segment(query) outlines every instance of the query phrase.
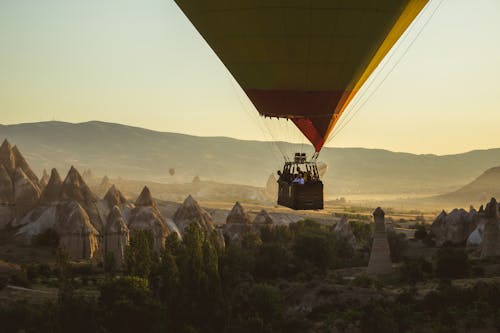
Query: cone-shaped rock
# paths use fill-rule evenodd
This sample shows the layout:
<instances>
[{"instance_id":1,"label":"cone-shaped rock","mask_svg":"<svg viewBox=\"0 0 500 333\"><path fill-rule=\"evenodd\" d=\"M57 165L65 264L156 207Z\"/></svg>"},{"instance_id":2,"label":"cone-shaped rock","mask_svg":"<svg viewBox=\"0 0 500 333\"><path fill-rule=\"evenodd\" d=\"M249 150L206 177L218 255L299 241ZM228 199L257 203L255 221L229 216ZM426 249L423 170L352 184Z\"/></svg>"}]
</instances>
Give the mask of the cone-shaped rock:
<instances>
[{"instance_id":1,"label":"cone-shaped rock","mask_svg":"<svg viewBox=\"0 0 500 333\"><path fill-rule=\"evenodd\" d=\"M347 240L352 244L356 244L356 239L351 227L346 216L343 216L339 222L335 226L334 231L337 233L342 237Z\"/></svg>"},{"instance_id":2,"label":"cone-shaped rock","mask_svg":"<svg viewBox=\"0 0 500 333\"><path fill-rule=\"evenodd\" d=\"M105 229L105 250L106 254L112 254L116 263L118 267L122 267L124 262L125 254L125 249L129 242L129 230L125 222L120 210L118 206L114 206L111 211L108 217Z\"/></svg>"},{"instance_id":3,"label":"cone-shaped rock","mask_svg":"<svg viewBox=\"0 0 500 333\"><path fill-rule=\"evenodd\" d=\"M253 223L253 224L258 225L271 225L275 222L273 220L266 210L262 209L255 217Z\"/></svg>"},{"instance_id":4,"label":"cone-shaped rock","mask_svg":"<svg viewBox=\"0 0 500 333\"><path fill-rule=\"evenodd\" d=\"M60 200L61 196L62 186L62 181L60 176L57 170L53 168L48 182L43 191L41 195L40 204L50 204L56 201Z\"/></svg>"},{"instance_id":5,"label":"cone-shaped rock","mask_svg":"<svg viewBox=\"0 0 500 333\"><path fill-rule=\"evenodd\" d=\"M133 237L133 230L147 230L151 232L153 236L153 248L158 252L164 247L164 242L170 231L163 217L158 209L154 200L148 188L145 186L136 202L136 207L133 208L131 212L131 217L128 226L131 232L131 237Z\"/></svg>"},{"instance_id":6,"label":"cone-shaped rock","mask_svg":"<svg viewBox=\"0 0 500 333\"><path fill-rule=\"evenodd\" d=\"M196 223L200 225L201 228L207 231L212 231L214 228L213 224L212 219L209 213L202 209L193 197L190 194L184 201L182 205L178 208L173 217L173 219L176 224L181 232L182 234L185 228L192 223Z\"/></svg>"},{"instance_id":7,"label":"cone-shaped rock","mask_svg":"<svg viewBox=\"0 0 500 333\"><path fill-rule=\"evenodd\" d=\"M8 140L6 139L5 139L0 147L0 164L2 164L7 172L11 177L11 179L16 167L15 160L12 150L12 148Z\"/></svg>"},{"instance_id":8,"label":"cone-shaped rock","mask_svg":"<svg viewBox=\"0 0 500 333\"><path fill-rule=\"evenodd\" d=\"M484 227L483 238L481 246L481 258L489 257L493 257L500 256L500 231L498 223L499 214L498 209L498 205L496 199L492 198L490 202L486 206L484 213L486 220L485 226Z\"/></svg>"},{"instance_id":9,"label":"cone-shaped rock","mask_svg":"<svg viewBox=\"0 0 500 333\"><path fill-rule=\"evenodd\" d=\"M38 187L34 185L21 168L16 168L14 179L14 191L15 213L17 219L19 219L23 216L29 211L35 207L40 197L40 191Z\"/></svg>"},{"instance_id":10,"label":"cone-shaped rock","mask_svg":"<svg viewBox=\"0 0 500 333\"><path fill-rule=\"evenodd\" d=\"M65 179L62 185L62 189L61 194L62 198L68 200L74 200L85 205L89 205L97 199L83 179L77 170L72 166Z\"/></svg>"},{"instance_id":11,"label":"cone-shaped rock","mask_svg":"<svg viewBox=\"0 0 500 333\"><path fill-rule=\"evenodd\" d=\"M371 275L377 275L388 274L392 272L392 265L390 257L390 250L385 227L385 213L379 206L373 213L375 225L373 242L368 266L367 269L367 273Z\"/></svg>"},{"instance_id":12,"label":"cone-shaped rock","mask_svg":"<svg viewBox=\"0 0 500 333\"><path fill-rule=\"evenodd\" d=\"M250 224L251 222L250 218L248 214L239 202L236 202L232 209L227 217L226 222L228 224Z\"/></svg>"},{"instance_id":13,"label":"cone-shaped rock","mask_svg":"<svg viewBox=\"0 0 500 333\"><path fill-rule=\"evenodd\" d=\"M12 180L2 164L0 164L0 204L10 204L14 203L14 190Z\"/></svg>"},{"instance_id":14,"label":"cone-shaped rock","mask_svg":"<svg viewBox=\"0 0 500 333\"><path fill-rule=\"evenodd\" d=\"M117 189L115 185L112 185L108 190L104 198L109 208L111 209L115 206L119 206L128 202L121 192Z\"/></svg>"},{"instance_id":15,"label":"cone-shaped rock","mask_svg":"<svg viewBox=\"0 0 500 333\"><path fill-rule=\"evenodd\" d=\"M271 199L275 199L277 198L278 190L278 186L277 179L274 173L269 176L267 181L266 184L265 193L267 197Z\"/></svg>"},{"instance_id":16,"label":"cone-shaped rock","mask_svg":"<svg viewBox=\"0 0 500 333\"><path fill-rule=\"evenodd\" d=\"M40 189L39 179L36 175L31 169L24 157L16 146L12 147L12 151L15 161L16 168L21 168L28 177L32 182L32 183Z\"/></svg>"},{"instance_id":17,"label":"cone-shaped rock","mask_svg":"<svg viewBox=\"0 0 500 333\"><path fill-rule=\"evenodd\" d=\"M152 195L148 187L146 186L145 186L136 201L136 206L149 206L156 207L156 203L152 196Z\"/></svg>"},{"instance_id":18,"label":"cone-shaped rock","mask_svg":"<svg viewBox=\"0 0 500 333\"><path fill-rule=\"evenodd\" d=\"M42 176L40 180L41 191L42 190L47 186L47 185L50 179L50 177L45 169L44 168Z\"/></svg>"},{"instance_id":19,"label":"cone-shaped rock","mask_svg":"<svg viewBox=\"0 0 500 333\"><path fill-rule=\"evenodd\" d=\"M58 205L56 212L56 224L55 228L60 238L60 246L64 247L71 259L89 259L93 257L99 246L98 239L99 234L90 221L88 214L78 202L72 200L64 202Z\"/></svg>"}]
</instances>

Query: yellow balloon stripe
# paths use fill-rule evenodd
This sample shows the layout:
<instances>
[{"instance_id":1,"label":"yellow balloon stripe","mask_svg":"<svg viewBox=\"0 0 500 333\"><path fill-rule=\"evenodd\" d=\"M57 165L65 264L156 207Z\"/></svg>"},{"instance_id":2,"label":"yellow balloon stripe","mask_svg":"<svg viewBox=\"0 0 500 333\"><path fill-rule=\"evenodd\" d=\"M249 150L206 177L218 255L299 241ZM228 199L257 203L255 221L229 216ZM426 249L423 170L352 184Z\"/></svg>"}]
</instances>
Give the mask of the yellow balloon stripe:
<instances>
[{"instance_id":1,"label":"yellow balloon stripe","mask_svg":"<svg viewBox=\"0 0 500 333\"><path fill-rule=\"evenodd\" d=\"M349 104L363 85L394 45L425 6L429 0L411 0L407 5L391 30L360 77L355 83L352 90L345 91L336 109L327 131L325 138L329 135L335 126L338 120Z\"/></svg>"}]
</instances>

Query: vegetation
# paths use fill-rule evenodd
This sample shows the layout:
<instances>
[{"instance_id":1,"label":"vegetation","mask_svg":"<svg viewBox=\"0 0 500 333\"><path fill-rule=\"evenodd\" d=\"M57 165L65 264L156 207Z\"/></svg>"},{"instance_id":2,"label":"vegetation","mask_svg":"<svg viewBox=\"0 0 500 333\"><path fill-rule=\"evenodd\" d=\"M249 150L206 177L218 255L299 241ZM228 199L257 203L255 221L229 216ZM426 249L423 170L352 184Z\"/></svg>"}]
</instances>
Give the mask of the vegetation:
<instances>
[{"instance_id":1,"label":"vegetation","mask_svg":"<svg viewBox=\"0 0 500 333\"><path fill-rule=\"evenodd\" d=\"M465 288L455 287L448 279L466 276L472 269L464 249L448 247L437 250L434 263L421 256L411 258L404 256L408 241L395 233L389 233L390 250L399 252L400 269L399 280L393 282L358 274L353 280L337 279L335 270L367 265L367 251L353 249L349 242L339 237L331 227L307 219L287 226L265 227L257 233L247 233L238 244L227 243L225 248L221 248L213 235L205 232L196 224L189 225L182 240L174 233L169 236L161 253L153 251L151 235L146 232L134 233L126 253L124 272L119 274L112 258L106 258L103 266L87 263L70 263L64 249L56 248L57 260L54 265L34 264L23 266L24 279L31 284L56 282L52 285L58 288L58 296L55 300L32 304L22 300L0 303L0 321L5 332L170 332L190 333L203 332L278 332L292 333L309 331L330 332L335 329L342 333L354 327L362 332L435 332L463 330L467 331L487 325L500 326L500 283L477 283ZM309 291L319 288L316 296L325 298L308 316L290 315L290 294L294 295L302 290ZM372 238L370 225L353 223L352 228L360 241L369 244ZM437 278L443 281L422 294L417 294L416 284ZM396 293L385 293L384 289L391 283L404 292ZM348 307L338 294L342 290L350 293ZM354 296L359 291L363 296L358 299Z\"/></svg>"}]
</instances>

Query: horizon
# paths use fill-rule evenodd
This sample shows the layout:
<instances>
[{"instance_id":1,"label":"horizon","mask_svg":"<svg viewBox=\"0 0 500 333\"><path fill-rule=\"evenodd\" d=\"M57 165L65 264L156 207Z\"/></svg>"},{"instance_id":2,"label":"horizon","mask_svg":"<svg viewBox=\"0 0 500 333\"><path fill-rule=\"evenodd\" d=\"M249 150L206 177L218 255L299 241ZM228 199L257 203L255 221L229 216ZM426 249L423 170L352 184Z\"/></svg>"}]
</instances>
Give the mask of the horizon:
<instances>
[{"instance_id":1,"label":"horizon","mask_svg":"<svg viewBox=\"0 0 500 333\"><path fill-rule=\"evenodd\" d=\"M115 122L96 120L91 120L80 122L75 122L56 120L46 120L48 121L30 122L26 122L10 124L6 124L0 123L0 126L14 126L29 125L47 123L55 123L75 125L79 125L91 123L98 123L128 127L149 131L157 133L182 135L199 138L224 138L238 141L253 142L260 142L264 143L269 142L281 142L287 144L301 145L301 143L286 141L280 141L252 139L243 139L229 136L219 135L199 135L195 134L151 129L135 125L131 125ZM426 153L417 153L406 151L398 151L385 148L377 147L347 146L342 146L332 147L326 146L322 149L355 149L380 150L394 153L409 154L419 156L436 156L440 157L466 154L477 151L484 151L500 149L500 147L479 148L455 153L444 154ZM13 144L13 142L7 138L0 138L0 141L6 140Z\"/></svg>"},{"instance_id":2,"label":"horizon","mask_svg":"<svg viewBox=\"0 0 500 333\"><path fill-rule=\"evenodd\" d=\"M6 52L0 53L0 63L3 74L0 78L0 122L8 124L56 119L71 122L81 122L95 119L156 130L203 136L224 136L247 140L269 141L275 139L304 143L305 139L294 126L261 119L246 96L219 60L173 1L151 0L123 5L118 1L100 2L96 0L69 4L60 0L31 1L7 1L0 3L0 39ZM493 41L500 32L500 2L492 0L470 1L465 0L447 1L432 0L401 43L396 45L394 55L396 62L381 86L328 147L365 147L423 154L445 155L486 148L499 139L495 126L500 120L499 105L500 49ZM386 74L381 71L373 74L375 78Z\"/></svg>"}]
</instances>

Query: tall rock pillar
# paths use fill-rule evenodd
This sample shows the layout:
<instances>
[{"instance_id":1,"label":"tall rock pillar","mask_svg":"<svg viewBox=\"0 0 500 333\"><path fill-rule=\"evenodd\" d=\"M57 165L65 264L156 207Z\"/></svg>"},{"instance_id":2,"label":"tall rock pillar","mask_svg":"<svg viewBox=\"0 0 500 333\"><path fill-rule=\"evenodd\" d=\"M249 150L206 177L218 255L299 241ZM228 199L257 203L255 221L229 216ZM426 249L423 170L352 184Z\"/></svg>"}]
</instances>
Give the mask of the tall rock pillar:
<instances>
[{"instance_id":1,"label":"tall rock pillar","mask_svg":"<svg viewBox=\"0 0 500 333\"><path fill-rule=\"evenodd\" d=\"M379 206L373 213L375 227L374 228L374 235L372 247L369 262L367 269L367 274L372 275L377 275L388 274L392 272L392 265L390 257L390 250L385 227L385 213Z\"/></svg>"},{"instance_id":2,"label":"tall rock pillar","mask_svg":"<svg viewBox=\"0 0 500 333\"><path fill-rule=\"evenodd\" d=\"M481 247L481 258L489 257L493 257L500 256L500 231L498 223L499 217L498 204L495 198L492 198L486 206L486 208L484 212L486 219L485 227L484 228L483 239Z\"/></svg>"}]
</instances>

